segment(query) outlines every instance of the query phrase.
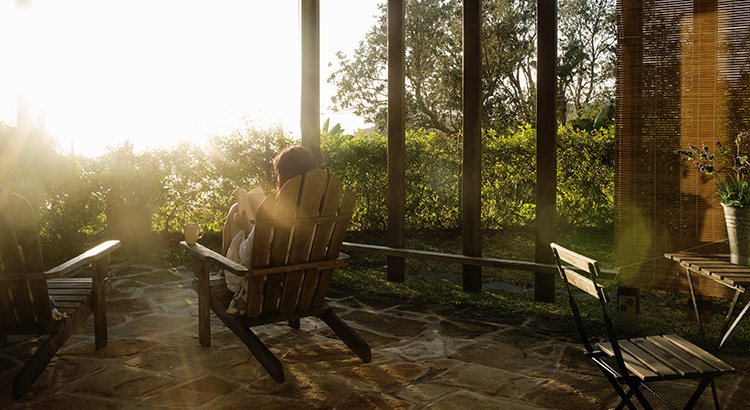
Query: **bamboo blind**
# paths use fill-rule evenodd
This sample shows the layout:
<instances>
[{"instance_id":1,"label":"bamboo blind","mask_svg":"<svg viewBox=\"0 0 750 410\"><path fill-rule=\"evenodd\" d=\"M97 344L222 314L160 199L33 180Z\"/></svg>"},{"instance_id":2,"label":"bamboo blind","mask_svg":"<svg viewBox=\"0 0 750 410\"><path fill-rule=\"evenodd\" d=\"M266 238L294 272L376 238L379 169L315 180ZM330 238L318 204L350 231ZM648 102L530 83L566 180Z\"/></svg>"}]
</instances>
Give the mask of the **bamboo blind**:
<instances>
[{"instance_id":1,"label":"bamboo blind","mask_svg":"<svg viewBox=\"0 0 750 410\"><path fill-rule=\"evenodd\" d=\"M647 288L687 292L687 282L674 263L663 257L664 252L692 251L702 253L728 253L727 243L714 244L727 236L721 207L712 178L699 173L693 165L673 152L678 149L687 149L688 142L699 146L704 142L714 151L716 140L729 147L738 132L750 129L750 0L617 0L618 31L615 225L618 264L621 268L618 280L623 284ZM709 296L727 296L724 288L708 281L697 283L697 292Z\"/></svg>"}]
</instances>

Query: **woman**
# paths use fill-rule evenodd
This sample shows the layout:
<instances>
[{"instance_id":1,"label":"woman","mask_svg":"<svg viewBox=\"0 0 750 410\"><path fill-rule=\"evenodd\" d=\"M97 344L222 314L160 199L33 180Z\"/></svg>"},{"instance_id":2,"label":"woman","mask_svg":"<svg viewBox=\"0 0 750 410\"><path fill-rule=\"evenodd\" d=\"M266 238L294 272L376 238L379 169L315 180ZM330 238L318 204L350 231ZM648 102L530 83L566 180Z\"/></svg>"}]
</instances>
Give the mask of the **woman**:
<instances>
[{"instance_id":1,"label":"woman","mask_svg":"<svg viewBox=\"0 0 750 410\"><path fill-rule=\"evenodd\" d=\"M254 224L244 212L240 215L237 211L239 205L235 203L230 210L223 229L222 252L228 258L249 267L254 235ZM303 174L312 169L319 168L310 151L301 146L289 146L280 151L274 159L273 164L277 185L276 191L277 195L285 183L292 178ZM228 289L235 293L242 284L244 276L239 276L225 270L225 278Z\"/></svg>"}]
</instances>

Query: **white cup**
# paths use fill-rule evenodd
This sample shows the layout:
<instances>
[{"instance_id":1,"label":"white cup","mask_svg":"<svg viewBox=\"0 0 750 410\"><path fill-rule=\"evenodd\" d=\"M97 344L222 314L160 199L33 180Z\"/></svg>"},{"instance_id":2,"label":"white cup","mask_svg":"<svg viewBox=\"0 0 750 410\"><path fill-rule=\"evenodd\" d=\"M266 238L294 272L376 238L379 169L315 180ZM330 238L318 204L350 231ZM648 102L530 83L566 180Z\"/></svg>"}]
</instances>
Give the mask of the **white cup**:
<instances>
[{"instance_id":1,"label":"white cup","mask_svg":"<svg viewBox=\"0 0 750 410\"><path fill-rule=\"evenodd\" d=\"M194 245L198 239L202 238L204 232L202 228L196 223L186 223L184 226L184 235L186 243L190 245Z\"/></svg>"}]
</instances>

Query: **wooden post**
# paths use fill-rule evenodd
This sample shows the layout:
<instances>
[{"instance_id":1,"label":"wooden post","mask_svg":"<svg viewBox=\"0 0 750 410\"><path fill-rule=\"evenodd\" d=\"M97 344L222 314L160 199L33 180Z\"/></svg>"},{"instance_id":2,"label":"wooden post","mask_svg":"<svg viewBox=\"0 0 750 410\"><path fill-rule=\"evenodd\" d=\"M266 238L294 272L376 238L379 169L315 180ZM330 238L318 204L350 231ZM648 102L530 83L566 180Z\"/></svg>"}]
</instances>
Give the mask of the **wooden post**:
<instances>
[{"instance_id":1,"label":"wooden post","mask_svg":"<svg viewBox=\"0 0 750 410\"><path fill-rule=\"evenodd\" d=\"M28 80L22 81L17 90L16 101L16 127L19 138L24 137L33 127L34 122L31 105L28 94ZM29 13L32 7L32 0L15 0L15 10L25 14ZM17 55L12 57L21 60L16 64L21 64L28 69L28 63L26 56L31 54L31 50L23 50ZM21 32L16 34L21 38L27 38L30 34L30 27L22 27Z\"/></svg>"},{"instance_id":2,"label":"wooden post","mask_svg":"<svg viewBox=\"0 0 750 410\"><path fill-rule=\"evenodd\" d=\"M388 0L387 23L388 31L387 35L388 71L388 194L387 202L388 212L387 242L389 247L402 249L405 245L404 227L405 223L405 49L405 9L404 0ZM387 277L389 281L400 282L405 282L405 261L403 257L387 256Z\"/></svg>"},{"instance_id":3,"label":"wooden post","mask_svg":"<svg viewBox=\"0 0 750 410\"><path fill-rule=\"evenodd\" d=\"M321 163L320 146L320 25L319 0L301 0L301 113L300 120L302 145L310 150L318 163Z\"/></svg>"},{"instance_id":4,"label":"wooden post","mask_svg":"<svg viewBox=\"0 0 750 410\"><path fill-rule=\"evenodd\" d=\"M537 25L538 29L537 64L537 134L536 219L535 261L541 263L553 263L554 259L549 244L554 241L556 228L556 174L557 170L556 149L557 119L556 115L557 51L557 0L537 0ZM535 301L555 302L555 276L548 273L535 272Z\"/></svg>"},{"instance_id":5,"label":"wooden post","mask_svg":"<svg viewBox=\"0 0 750 410\"><path fill-rule=\"evenodd\" d=\"M463 252L464 256L481 256L481 240L480 236L481 220L481 127L482 101L481 78L482 67L481 50L481 0L464 0L463 5L463 148L463 187L462 208L463 218L462 222ZM468 265L463 265L463 290L471 292L481 292L482 287L481 272L481 267Z\"/></svg>"}]
</instances>

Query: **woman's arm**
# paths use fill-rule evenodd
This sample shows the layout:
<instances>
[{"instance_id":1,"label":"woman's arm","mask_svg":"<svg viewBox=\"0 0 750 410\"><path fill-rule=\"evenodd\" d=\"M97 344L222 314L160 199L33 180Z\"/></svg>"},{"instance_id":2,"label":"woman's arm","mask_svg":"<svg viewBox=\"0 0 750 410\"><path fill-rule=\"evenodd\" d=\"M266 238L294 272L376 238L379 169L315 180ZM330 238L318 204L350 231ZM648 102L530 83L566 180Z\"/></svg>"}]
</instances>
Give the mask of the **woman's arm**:
<instances>
[{"instance_id":1,"label":"woman's arm","mask_svg":"<svg viewBox=\"0 0 750 410\"><path fill-rule=\"evenodd\" d=\"M222 232L222 255L226 256L228 250L233 238L239 230L236 225L235 220L235 216L237 212L238 206L236 202L230 209L227 216Z\"/></svg>"}]
</instances>

